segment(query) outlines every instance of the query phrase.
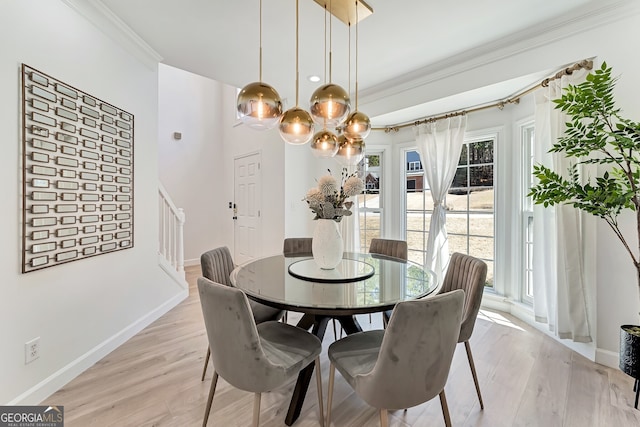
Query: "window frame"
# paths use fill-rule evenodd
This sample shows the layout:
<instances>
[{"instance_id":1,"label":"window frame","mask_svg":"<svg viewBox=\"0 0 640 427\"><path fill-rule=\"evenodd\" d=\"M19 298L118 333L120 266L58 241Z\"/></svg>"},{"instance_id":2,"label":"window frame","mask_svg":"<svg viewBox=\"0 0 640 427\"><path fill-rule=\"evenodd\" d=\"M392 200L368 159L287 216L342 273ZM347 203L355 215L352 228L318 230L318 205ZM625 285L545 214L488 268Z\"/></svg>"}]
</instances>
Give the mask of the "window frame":
<instances>
[{"instance_id":1,"label":"window frame","mask_svg":"<svg viewBox=\"0 0 640 427\"><path fill-rule=\"evenodd\" d=\"M533 249L533 242L528 240L531 233L529 227L533 227L533 201L527 195L533 183L533 173L535 133L535 120L527 120L518 123L519 136L521 151L521 163L520 224L521 247L520 264L520 282L517 291L518 298L521 302L529 305L533 305L533 295L531 277L533 264L529 265ZM527 292L531 288L531 293Z\"/></svg>"}]
</instances>

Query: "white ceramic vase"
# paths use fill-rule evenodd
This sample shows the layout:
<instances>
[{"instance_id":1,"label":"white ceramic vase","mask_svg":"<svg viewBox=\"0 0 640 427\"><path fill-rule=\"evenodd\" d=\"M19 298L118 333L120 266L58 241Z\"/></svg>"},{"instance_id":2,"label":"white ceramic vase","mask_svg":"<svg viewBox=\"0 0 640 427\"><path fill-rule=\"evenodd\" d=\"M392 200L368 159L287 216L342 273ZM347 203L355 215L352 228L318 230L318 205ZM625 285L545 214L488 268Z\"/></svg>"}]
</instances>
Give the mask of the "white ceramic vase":
<instances>
[{"instance_id":1,"label":"white ceramic vase","mask_svg":"<svg viewBox=\"0 0 640 427\"><path fill-rule=\"evenodd\" d=\"M314 260L321 269L333 269L341 262L343 254L344 245L337 222L330 219L317 219L312 242L312 251Z\"/></svg>"}]
</instances>

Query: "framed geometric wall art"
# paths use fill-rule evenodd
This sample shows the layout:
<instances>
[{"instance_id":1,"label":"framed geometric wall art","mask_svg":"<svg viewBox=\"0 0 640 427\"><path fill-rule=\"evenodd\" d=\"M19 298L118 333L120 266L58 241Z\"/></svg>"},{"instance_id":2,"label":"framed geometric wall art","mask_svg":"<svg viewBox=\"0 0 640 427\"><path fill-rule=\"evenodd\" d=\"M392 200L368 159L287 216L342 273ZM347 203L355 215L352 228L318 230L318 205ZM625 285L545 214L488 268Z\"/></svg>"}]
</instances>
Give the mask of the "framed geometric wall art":
<instances>
[{"instance_id":1,"label":"framed geometric wall art","mask_svg":"<svg viewBox=\"0 0 640 427\"><path fill-rule=\"evenodd\" d=\"M22 63L22 152L23 162L22 273L29 272L73 261L133 247L133 165L134 119L133 115Z\"/></svg>"}]
</instances>

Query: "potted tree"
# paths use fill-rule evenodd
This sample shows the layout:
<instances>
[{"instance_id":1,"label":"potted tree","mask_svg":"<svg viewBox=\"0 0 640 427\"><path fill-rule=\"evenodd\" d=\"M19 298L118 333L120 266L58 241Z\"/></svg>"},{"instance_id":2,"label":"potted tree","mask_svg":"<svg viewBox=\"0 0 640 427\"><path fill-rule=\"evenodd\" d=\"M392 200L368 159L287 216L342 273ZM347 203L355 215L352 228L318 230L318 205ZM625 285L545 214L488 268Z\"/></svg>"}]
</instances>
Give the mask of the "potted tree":
<instances>
[{"instance_id":1,"label":"potted tree","mask_svg":"<svg viewBox=\"0 0 640 427\"><path fill-rule=\"evenodd\" d=\"M640 291L640 123L622 117L620 109L615 106L613 91L617 79L611 77L611 69L604 62L601 67L588 75L585 82L567 87L560 99L554 100L557 109L564 111L569 117L565 133L553 146L550 152L562 153L569 158L575 158L576 162L570 168L566 177L542 165L535 165L533 174L539 180L529 193L535 203L550 206L558 204L568 204L604 220L624 246L637 272L637 284ZM640 326L622 325L621 330L620 369L634 378L636 395L635 405L637 409L640 390ZM618 222L618 216L625 210L635 211L637 228L638 248L632 248L632 242L623 233ZM598 164L599 174L585 183L580 182L577 164Z\"/></svg>"}]
</instances>

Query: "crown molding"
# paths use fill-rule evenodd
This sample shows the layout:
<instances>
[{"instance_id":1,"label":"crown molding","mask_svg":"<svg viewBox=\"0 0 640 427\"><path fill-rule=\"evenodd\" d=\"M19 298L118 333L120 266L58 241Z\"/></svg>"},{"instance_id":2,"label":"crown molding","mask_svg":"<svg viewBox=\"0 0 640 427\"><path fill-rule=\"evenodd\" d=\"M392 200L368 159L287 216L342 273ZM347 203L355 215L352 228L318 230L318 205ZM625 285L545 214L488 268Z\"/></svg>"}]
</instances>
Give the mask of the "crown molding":
<instances>
[{"instance_id":1,"label":"crown molding","mask_svg":"<svg viewBox=\"0 0 640 427\"><path fill-rule=\"evenodd\" d=\"M598 2L582 9L577 13L571 12L538 25L532 26L490 43L471 49L449 58L426 66L384 83L369 87L360 91L360 105L374 104L387 101L391 97L404 96L406 93L475 68L485 66L554 42L589 30L595 27L618 21L633 15L640 13L640 2L624 0L616 0L603 4Z\"/></svg>"},{"instance_id":2,"label":"crown molding","mask_svg":"<svg viewBox=\"0 0 640 427\"><path fill-rule=\"evenodd\" d=\"M61 0L104 33L119 45L151 69L156 69L158 64L164 58L157 52L149 45L103 3L99 0Z\"/></svg>"}]
</instances>

